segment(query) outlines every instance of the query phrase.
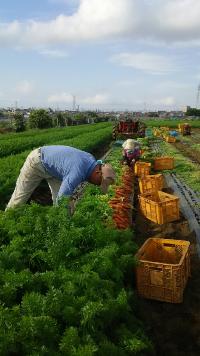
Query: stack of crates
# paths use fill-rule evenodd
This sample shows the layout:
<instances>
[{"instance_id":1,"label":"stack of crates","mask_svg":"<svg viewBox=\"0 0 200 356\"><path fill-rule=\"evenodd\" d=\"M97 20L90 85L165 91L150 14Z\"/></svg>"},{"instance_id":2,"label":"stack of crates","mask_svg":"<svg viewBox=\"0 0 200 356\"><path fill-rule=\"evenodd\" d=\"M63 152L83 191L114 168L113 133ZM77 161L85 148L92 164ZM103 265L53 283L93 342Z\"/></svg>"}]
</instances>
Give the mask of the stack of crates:
<instances>
[{"instance_id":1,"label":"stack of crates","mask_svg":"<svg viewBox=\"0 0 200 356\"><path fill-rule=\"evenodd\" d=\"M174 303L181 303L183 300L183 293L187 283L188 278L190 275L190 257L189 252L190 242L178 240L161 238L148 238L136 255L138 262L136 269L137 288L139 295L145 298Z\"/></svg>"},{"instance_id":2,"label":"stack of crates","mask_svg":"<svg viewBox=\"0 0 200 356\"><path fill-rule=\"evenodd\" d=\"M162 190L164 185L164 178L162 174L149 175L149 174L143 175L135 174L140 176L139 182L140 194L138 195L140 210L143 215L148 219L152 221L157 224L164 224L170 222L175 221L179 219L179 199L177 196L163 192ZM173 158L169 157L158 157L154 163L154 168L163 169L169 169L174 166Z\"/></svg>"},{"instance_id":3,"label":"stack of crates","mask_svg":"<svg viewBox=\"0 0 200 356\"><path fill-rule=\"evenodd\" d=\"M178 240L154 237L156 238L150 238L145 242L136 255L138 262L136 269L137 288L139 295L145 298L174 303L181 303L183 300L183 293L187 283L188 278L190 274L190 256L189 252L190 242ZM179 219L179 198L174 195L163 192L164 178L162 174L151 175L147 174L142 176L137 174L140 177L139 182L140 193L138 197L141 213L148 219L157 224L165 224ZM154 170L174 169L174 157L157 157L154 162Z\"/></svg>"}]
</instances>

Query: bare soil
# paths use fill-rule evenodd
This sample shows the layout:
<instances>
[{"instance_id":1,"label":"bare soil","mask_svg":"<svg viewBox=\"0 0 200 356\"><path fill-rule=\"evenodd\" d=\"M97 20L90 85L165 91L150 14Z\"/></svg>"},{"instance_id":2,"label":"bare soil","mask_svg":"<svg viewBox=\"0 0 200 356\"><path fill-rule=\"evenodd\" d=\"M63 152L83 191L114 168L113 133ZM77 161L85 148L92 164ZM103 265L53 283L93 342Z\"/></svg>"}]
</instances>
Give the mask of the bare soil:
<instances>
[{"instance_id":1,"label":"bare soil","mask_svg":"<svg viewBox=\"0 0 200 356\"><path fill-rule=\"evenodd\" d=\"M161 237L172 238L180 240L189 240L191 244L191 274L184 292L184 296L183 303L179 304L175 304L142 298L138 296L138 316L143 322L146 328L146 331L154 345L156 356L200 356L200 261L197 254L196 245L196 238L194 232L190 231L187 221L182 214L180 220L162 225L158 225L148 220L139 213L137 200L136 203L135 223L136 241L140 248L146 239L150 237ZM168 187L165 191L172 192ZM136 197L138 187L136 182Z\"/></svg>"},{"instance_id":2,"label":"bare soil","mask_svg":"<svg viewBox=\"0 0 200 356\"><path fill-rule=\"evenodd\" d=\"M196 163L200 164L200 155L199 151L196 151L192 148L191 147L189 143L177 142L173 143L173 144L184 156L189 158L195 163Z\"/></svg>"},{"instance_id":3,"label":"bare soil","mask_svg":"<svg viewBox=\"0 0 200 356\"><path fill-rule=\"evenodd\" d=\"M185 136L189 138L190 138L191 142L187 141L177 141L174 143L172 143L184 156L190 159L195 163L196 163L200 164L200 154L198 150L194 150L194 148L191 148L191 144L200 143L200 129L196 128L197 129L192 129L191 136Z\"/></svg>"}]
</instances>

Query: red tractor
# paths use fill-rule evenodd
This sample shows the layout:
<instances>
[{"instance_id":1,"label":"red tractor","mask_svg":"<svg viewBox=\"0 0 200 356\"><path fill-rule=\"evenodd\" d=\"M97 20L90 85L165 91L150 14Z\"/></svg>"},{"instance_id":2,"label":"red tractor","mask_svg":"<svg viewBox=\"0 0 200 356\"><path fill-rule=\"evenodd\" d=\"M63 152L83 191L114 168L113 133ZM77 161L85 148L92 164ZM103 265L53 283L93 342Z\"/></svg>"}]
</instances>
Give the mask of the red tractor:
<instances>
[{"instance_id":1,"label":"red tractor","mask_svg":"<svg viewBox=\"0 0 200 356\"><path fill-rule=\"evenodd\" d=\"M122 138L122 139L133 138L141 137L145 137L145 131L146 125L138 120L129 119L127 120L121 120L113 126L113 133L112 135L114 140Z\"/></svg>"},{"instance_id":2,"label":"red tractor","mask_svg":"<svg viewBox=\"0 0 200 356\"><path fill-rule=\"evenodd\" d=\"M189 123L185 123L183 124L179 124L178 127L179 131L183 136L190 135L191 135L191 125L187 124Z\"/></svg>"}]
</instances>

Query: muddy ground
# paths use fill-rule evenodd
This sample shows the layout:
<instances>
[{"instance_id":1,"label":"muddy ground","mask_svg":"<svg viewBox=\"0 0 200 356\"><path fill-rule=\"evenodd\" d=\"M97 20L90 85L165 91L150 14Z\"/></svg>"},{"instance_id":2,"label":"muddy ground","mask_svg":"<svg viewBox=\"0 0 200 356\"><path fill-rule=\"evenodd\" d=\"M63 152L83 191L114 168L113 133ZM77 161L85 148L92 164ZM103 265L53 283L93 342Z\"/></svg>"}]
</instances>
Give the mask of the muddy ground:
<instances>
[{"instance_id":1,"label":"muddy ground","mask_svg":"<svg viewBox=\"0 0 200 356\"><path fill-rule=\"evenodd\" d=\"M193 150L195 149L191 148L191 144L200 143L200 129L193 129L191 133L191 136L184 136L191 139L191 143L188 141L177 141L174 143L173 144L184 156L189 158L193 161L192 162L200 164L200 152L197 150Z\"/></svg>"},{"instance_id":2,"label":"muddy ground","mask_svg":"<svg viewBox=\"0 0 200 356\"><path fill-rule=\"evenodd\" d=\"M146 328L147 333L154 345L156 356L200 356L200 261L197 254L196 247L196 238L194 232L190 231L188 223L182 214L179 221L177 221L162 225L158 225L144 218L139 212L137 198L135 203L137 208L135 214L134 226L137 244L141 246L148 237L163 237L181 240L189 240L191 244L191 274L184 292L183 304L176 304L145 299L138 296L138 316L143 322ZM166 192L172 193L171 188L164 188ZM136 182L135 192L137 197L138 187Z\"/></svg>"},{"instance_id":3,"label":"muddy ground","mask_svg":"<svg viewBox=\"0 0 200 356\"><path fill-rule=\"evenodd\" d=\"M196 150L196 151L192 148L191 147L189 141L188 143L182 142L178 142L178 141L172 144L185 156L185 157L190 158L192 162L200 164L200 152Z\"/></svg>"}]
</instances>

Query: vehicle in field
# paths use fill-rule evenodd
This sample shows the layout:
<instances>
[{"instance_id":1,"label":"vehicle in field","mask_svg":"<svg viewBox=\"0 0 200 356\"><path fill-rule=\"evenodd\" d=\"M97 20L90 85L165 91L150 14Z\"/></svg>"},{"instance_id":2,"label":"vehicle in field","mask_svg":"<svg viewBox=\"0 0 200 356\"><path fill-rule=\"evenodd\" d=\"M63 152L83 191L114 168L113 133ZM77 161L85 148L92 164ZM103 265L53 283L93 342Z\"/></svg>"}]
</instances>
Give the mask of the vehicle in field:
<instances>
[{"instance_id":1,"label":"vehicle in field","mask_svg":"<svg viewBox=\"0 0 200 356\"><path fill-rule=\"evenodd\" d=\"M145 133L146 125L142 122L137 119L131 118L122 118L124 119L119 119L119 120L115 122L115 124L113 128L112 136L114 140L119 139L135 138L140 137L145 137Z\"/></svg>"},{"instance_id":2,"label":"vehicle in field","mask_svg":"<svg viewBox=\"0 0 200 356\"><path fill-rule=\"evenodd\" d=\"M178 127L179 131L183 136L190 135L191 135L191 125L190 125L187 123L182 123L184 124L179 124Z\"/></svg>"}]
</instances>

